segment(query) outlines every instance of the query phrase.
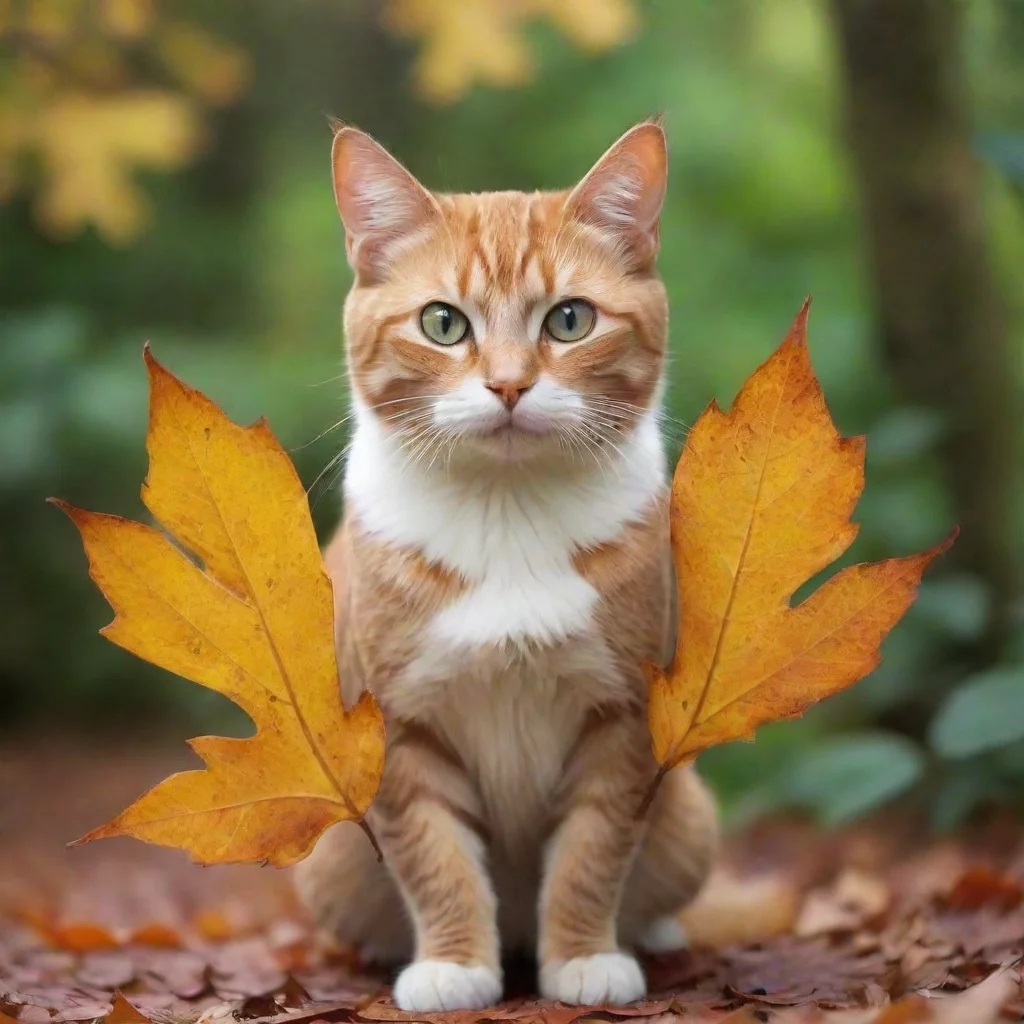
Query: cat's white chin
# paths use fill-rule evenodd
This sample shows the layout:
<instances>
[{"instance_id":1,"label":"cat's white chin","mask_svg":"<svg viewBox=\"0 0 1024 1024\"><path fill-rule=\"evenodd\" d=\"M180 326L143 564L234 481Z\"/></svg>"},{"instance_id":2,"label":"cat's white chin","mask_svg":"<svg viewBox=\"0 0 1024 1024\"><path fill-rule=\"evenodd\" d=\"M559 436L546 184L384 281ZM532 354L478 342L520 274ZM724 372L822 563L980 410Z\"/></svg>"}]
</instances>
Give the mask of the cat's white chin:
<instances>
[{"instance_id":1,"label":"cat's white chin","mask_svg":"<svg viewBox=\"0 0 1024 1024\"><path fill-rule=\"evenodd\" d=\"M533 426L529 427L506 421L496 427L492 426L467 434L464 439L473 449L482 453L494 461L511 463L531 460L557 450L558 446L554 432L548 427Z\"/></svg>"}]
</instances>

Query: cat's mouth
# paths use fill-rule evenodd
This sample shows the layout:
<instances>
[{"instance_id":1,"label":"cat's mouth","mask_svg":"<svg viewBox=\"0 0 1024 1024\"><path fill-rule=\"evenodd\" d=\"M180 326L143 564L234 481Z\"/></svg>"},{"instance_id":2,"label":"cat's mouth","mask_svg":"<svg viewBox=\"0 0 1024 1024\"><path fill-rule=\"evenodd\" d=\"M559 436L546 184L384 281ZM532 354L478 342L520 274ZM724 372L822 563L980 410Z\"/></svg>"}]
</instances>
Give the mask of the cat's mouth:
<instances>
[{"instance_id":1,"label":"cat's mouth","mask_svg":"<svg viewBox=\"0 0 1024 1024\"><path fill-rule=\"evenodd\" d=\"M517 461L533 457L546 448L553 431L552 423L543 420L509 415L495 421L480 424L469 436L475 438L475 444L483 447L491 456L504 460Z\"/></svg>"},{"instance_id":2,"label":"cat's mouth","mask_svg":"<svg viewBox=\"0 0 1024 1024\"><path fill-rule=\"evenodd\" d=\"M487 432L489 436L497 438L520 436L524 435L534 437L543 436L550 433L550 425L545 423L522 421L510 416L507 419L490 428Z\"/></svg>"}]
</instances>

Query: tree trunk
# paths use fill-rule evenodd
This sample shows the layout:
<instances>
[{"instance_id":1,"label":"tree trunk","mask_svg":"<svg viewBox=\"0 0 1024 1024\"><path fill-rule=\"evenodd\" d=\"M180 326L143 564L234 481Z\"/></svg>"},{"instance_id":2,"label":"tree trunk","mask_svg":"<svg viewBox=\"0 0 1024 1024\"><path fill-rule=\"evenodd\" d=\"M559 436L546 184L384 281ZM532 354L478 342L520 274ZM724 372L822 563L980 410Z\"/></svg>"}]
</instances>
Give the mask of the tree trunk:
<instances>
[{"instance_id":1,"label":"tree trunk","mask_svg":"<svg viewBox=\"0 0 1024 1024\"><path fill-rule=\"evenodd\" d=\"M961 4L955 0L831 0L845 76L846 124L853 165L861 195L881 345L899 389L907 399L941 413L946 426L941 454L962 532L952 552L957 567L981 577L990 587L993 614L985 636L966 655L978 668L999 658L1018 584L1012 532L1012 495L1019 411L1014 411L1014 384L1003 313L986 241L977 159L973 155L962 51Z\"/></svg>"}]
</instances>

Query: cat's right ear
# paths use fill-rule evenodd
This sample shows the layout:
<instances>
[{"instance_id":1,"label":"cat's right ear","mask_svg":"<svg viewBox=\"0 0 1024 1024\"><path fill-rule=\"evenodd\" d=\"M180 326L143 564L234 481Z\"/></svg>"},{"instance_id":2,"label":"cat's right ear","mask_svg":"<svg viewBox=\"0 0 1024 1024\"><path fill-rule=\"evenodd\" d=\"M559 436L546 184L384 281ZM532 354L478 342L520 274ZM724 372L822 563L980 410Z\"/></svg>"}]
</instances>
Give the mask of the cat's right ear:
<instances>
[{"instance_id":1,"label":"cat's right ear","mask_svg":"<svg viewBox=\"0 0 1024 1024\"><path fill-rule=\"evenodd\" d=\"M337 207L346 231L346 246L349 262L361 279L368 283L380 280L386 273L390 261L398 249L430 224L440 213L436 201L408 170L367 134L354 128L340 127L335 134L332 151L333 184Z\"/></svg>"}]
</instances>

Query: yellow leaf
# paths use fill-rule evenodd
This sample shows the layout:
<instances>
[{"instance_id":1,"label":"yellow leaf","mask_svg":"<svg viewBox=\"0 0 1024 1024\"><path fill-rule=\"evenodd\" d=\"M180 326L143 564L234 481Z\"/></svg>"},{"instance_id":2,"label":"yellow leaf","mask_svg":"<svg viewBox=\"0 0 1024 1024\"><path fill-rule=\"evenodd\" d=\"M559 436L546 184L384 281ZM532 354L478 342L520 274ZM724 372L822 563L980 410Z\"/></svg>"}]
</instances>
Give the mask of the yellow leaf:
<instances>
[{"instance_id":1,"label":"yellow leaf","mask_svg":"<svg viewBox=\"0 0 1024 1024\"><path fill-rule=\"evenodd\" d=\"M89 223L93 223L110 243L124 244L132 240L144 226L148 215L147 201L130 176L135 165L169 170L185 164L197 150L201 141L198 119L186 99L165 91L138 92L105 96L72 93L60 96L40 114L35 130L35 141L45 161L46 178L37 211L44 225L58 235L69 235Z\"/></svg>"},{"instance_id":2,"label":"yellow leaf","mask_svg":"<svg viewBox=\"0 0 1024 1024\"><path fill-rule=\"evenodd\" d=\"M390 0L384 10L384 24L396 34L421 40L422 50L414 69L417 87L425 97L440 104L455 101L477 82L506 87L522 84L529 78L532 64L523 33L528 22L547 17L582 47L598 51L625 40L635 29L637 20L632 0Z\"/></svg>"},{"instance_id":3,"label":"yellow leaf","mask_svg":"<svg viewBox=\"0 0 1024 1024\"><path fill-rule=\"evenodd\" d=\"M215 39L198 26L180 22L164 26L158 38L158 51L167 68L184 84L206 101L215 105L226 105L238 99L248 85L251 75L251 62L248 54L234 45Z\"/></svg>"},{"instance_id":4,"label":"yellow leaf","mask_svg":"<svg viewBox=\"0 0 1024 1024\"><path fill-rule=\"evenodd\" d=\"M22 17L17 20L17 24L33 37L43 40L54 41L62 40L72 32L76 18L82 5L82 0L28 0L22 7Z\"/></svg>"},{"instance_id":5,"label":"yellow leaf","mask_svg":"<svg viewBox=\"0 0 1024 1024\"><path fill-rule=\"evenodd\" d=\"M385 11L385 24L399 35L421 38L423 48L414 68L417 87L428 99L440 103L453 102L476 82L505 86L520 84L528 77L530 69L529 53L518 32L518 12L515 5L501 0L392 0Z\"/></svg>"},{"instance_id":6,"label":"yellow leaf","mask_svg":"<svg viewBox=\"0 0 1024 1024\"><path fill-rule=\"evenodd\" d=\"M618 45L630 38L638 28L638 17L631 0L533 0L539 13L546 13L555 24L570 38L583 48L598 51Z\"/></svg>"},{"instance_id":7,"label":"yellow leaf","mask_svg":"<svg viewBox=\"0 0 1024 1024\"><path fill-rule=\"evenodd\" d=\"M109 34L122 39L133 40L145 36L153 26L156 14L153 0L100 0L96 10L98 23Z\"/></svg>"},{"instance_id":8,"label":"yellow leaf","mask_svg":"<svg viewBox=\"0 0 1024 1024\"><path fill-rule=\"evenodd\" d=\"M249 428L233 425L211 401L164 370L146 350L151 389L149 435L150 471L141 496L152 515L206 567L201 570L160 531L144 525L59 504L80 529L93 578L117 614L102 633L118 645L162 667L226 695L246 711L258 726L252 738L203 737L190 742L208 768L176 774L152 789L110 823L89 833L82 841L122 834L184 850L203 863L268 861L282 867L307 855L322 832L336 821L362 819L377 791L384 760L384 729L380 711L368 692L347 712L342 706L335 653L332 590L321 560L305 494L294 468L263 419Z\"/></svg>"},{"instance_id":9,"label":"yellow leaf","mask_svg":"<svg viewBox=\"0 0 1024 1024\"><path fill-rule=\"evenodd\" d=\"M925 567L951 544L957 532L924 554L847 567L794 608L790 602L795 590L847 550L858 530L849 520L863 487L864 439L840 437L832 424L806 348L806 303L781 347L749 378L727 415L713 402L694 425L674 476L671 500L671 528L680 606L676 653L667 672L648 665L650 688L649 718L654 752L663 772L714 745L751 736L760 723L801 715L812 704L851 685L879 664L878 646L913 601Z\"/></svg>"}]
</instances>

